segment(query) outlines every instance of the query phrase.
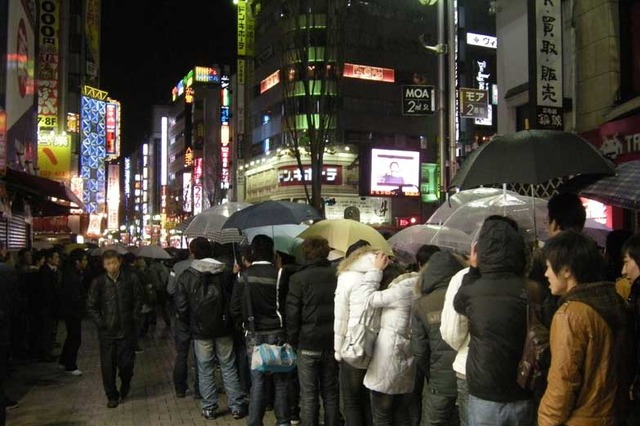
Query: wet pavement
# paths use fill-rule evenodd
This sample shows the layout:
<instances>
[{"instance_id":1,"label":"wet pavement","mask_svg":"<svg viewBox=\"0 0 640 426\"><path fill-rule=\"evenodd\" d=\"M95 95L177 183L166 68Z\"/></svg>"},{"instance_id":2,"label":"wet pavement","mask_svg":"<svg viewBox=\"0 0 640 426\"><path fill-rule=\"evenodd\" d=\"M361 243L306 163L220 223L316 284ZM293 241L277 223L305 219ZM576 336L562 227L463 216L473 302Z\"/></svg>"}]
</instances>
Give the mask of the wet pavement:
<instances>
[{"instance_id":1,"label":"wet pavement","mask_svg":"<svg viewBox=\"0 0 640 426\"><path fill-rule=\"evenodd\" d=\"M227 425L245 425L246 419L234 420L227 408L225 394L220 395L221 416L213 420L207 420L202 417L198 403L189 392L185 398L177 398L173 390L172 377L173 362L175 353L172 333L167 333L160 324L154 340L146 339L141 343L145 351L137 354L131 392L128 398L114 410L106 407L107 400L101 382L97 334L95 328L89 321L83 321L83 340L78 359L78 367L84 374L80 377L67 376L57 368L57 362L20 364L9 379L7 395L19 402L18 406L7 411L7 426L72 426L89 425L112 426ZM265 425L275 424L274 412L267 412L264 421ZM60 325L58 341L62 343L64 339L64 326Z\"/></svg>"}]
</instances>

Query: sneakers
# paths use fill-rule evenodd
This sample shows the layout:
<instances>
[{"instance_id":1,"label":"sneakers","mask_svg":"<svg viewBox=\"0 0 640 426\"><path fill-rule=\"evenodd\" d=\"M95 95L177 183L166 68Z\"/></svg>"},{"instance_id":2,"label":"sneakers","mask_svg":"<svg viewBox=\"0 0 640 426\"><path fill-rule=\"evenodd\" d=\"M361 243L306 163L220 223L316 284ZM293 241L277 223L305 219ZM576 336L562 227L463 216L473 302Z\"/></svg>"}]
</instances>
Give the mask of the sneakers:
<instances>
[{"instance_id":1,"label":"sneakers","mask_svg":"<svg viewBox=\"0 0 640 426\"><path fill-rule=\"evenodd\" d=\"M232 411L232 417L237 420L244 418L246 415L244 412L236 410L237 411Z\"/></svg>"},{"instance_id":2,"label":"sneakers","mask_svg":"<svg viewBox=\"0 0 640 426\"><path fill-rule=\"evenodd\" d=\"M301 423L301 421L299 417L292 417L290 421L291 425L297 425Z\"/></svg>"},{"instance_id":3,"label":"sneakers","mask_svg":"<svg viewBox=\"0 0 640 426\"><path fill-rule=\"evenodd\" d=\"M130 383L122 383L120 389L120 397L122 400L126 399L129 394L130 390Z\"/></svg>"},{"instance_id":4,"label":"sneakers","mask_svg":"<svg viewBox=\"0 0 640 426\"><path fill-rule=\"evenodd\" d=\"M216 418L219 414L216 407L216 409L203 409L202 412L202 416L207 420L211 420Z\"/></svg>"},{"instance_id":5,"label":"sneakers","mask_svg":"<svg viewBox=\"0 0 640 426\"><path fill-rule=\"evenodd\" d=\"M108 408L115 408L119 405L119 401L117 400L108 400L107 407Z\"/></svg>"},{"instance_id":6,"label":"sneakers","mask_svg":"<svg viewBox=\"0 0 640 426\"><path fill-rule=\"evenodd\" d=\"M76 370L65 370L65 374L70 376L74 376L79 377L77 376L82 376L82 371L78 369L74 369Z\"/></svg>"}]
</instances>

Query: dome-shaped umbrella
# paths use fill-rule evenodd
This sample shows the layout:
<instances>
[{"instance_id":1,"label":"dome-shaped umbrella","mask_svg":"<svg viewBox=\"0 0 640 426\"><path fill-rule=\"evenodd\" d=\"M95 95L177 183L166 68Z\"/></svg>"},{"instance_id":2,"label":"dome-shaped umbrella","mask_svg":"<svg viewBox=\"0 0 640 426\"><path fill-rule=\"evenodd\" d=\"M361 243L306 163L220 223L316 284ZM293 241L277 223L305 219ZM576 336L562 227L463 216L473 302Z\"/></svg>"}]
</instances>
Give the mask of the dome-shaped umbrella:
<instances>
[{"instance_id":1,"label":"dome-shaped umbrella","mask_svg":"<svg viewBox=\"0 0 640 426\"><path fill-rule=\"evenodd\" d=\"M437 245L442 248L451 249L460 252L468 252L472 241L470 236L462 231L437 225L425 224L427 225L416 225L405 228L393 235L388 241L396 256L403 263L409 264L415 262L415 255L422 245L429 244ZM433 238L438 235L438 244L433 244Z\"/></svg>"},{"instance_id":2,"label":"dome-shaped umbrella","mask_svg":"<svg viewBox=\"0 0 640 426\"><path fill-rule=\"evenodd\" d=\"M250 206L252 204L241 202L231 202L213 206L204 210L193 218L182 234L189 237L206 236L213 235L213 231L220 231L225 223L232 214Z\"/></svg>"}]
</instances>

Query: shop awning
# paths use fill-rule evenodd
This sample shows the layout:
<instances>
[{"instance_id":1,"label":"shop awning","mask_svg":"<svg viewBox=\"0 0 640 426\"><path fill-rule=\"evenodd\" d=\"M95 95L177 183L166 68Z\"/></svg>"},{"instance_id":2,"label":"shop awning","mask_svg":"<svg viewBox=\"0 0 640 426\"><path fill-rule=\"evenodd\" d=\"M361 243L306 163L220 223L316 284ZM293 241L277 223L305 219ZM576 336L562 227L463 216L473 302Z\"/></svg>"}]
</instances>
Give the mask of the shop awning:
<instances>
[{"instance_id":1,"label":"shop awning","mask_svg":"<svg viewBox=\"0 0 640 426\"><path fill-rule=\"evenodd\" d=\"M22 191L28 194L36 197L40 197L44 199L50 199L54 198L76 204L80 208L84 208L82 201L74 194L68 186L63 183L12 169L7 169L7 173L3 178L9 190Z\"/></svg>"}]
</instances>

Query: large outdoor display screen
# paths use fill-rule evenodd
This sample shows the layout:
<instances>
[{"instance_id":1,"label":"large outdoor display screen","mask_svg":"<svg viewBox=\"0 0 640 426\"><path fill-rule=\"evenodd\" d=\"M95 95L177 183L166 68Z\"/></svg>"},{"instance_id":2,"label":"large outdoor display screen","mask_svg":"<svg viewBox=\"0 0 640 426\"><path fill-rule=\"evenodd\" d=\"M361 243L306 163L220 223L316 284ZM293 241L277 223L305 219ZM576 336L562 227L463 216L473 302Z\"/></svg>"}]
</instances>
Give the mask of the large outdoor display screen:
<instances>
[{"instance_id":1,"label":"large outdoor display screen","mask_svg":"<svg viewBox=\"0 0 640 426\"><path fill-rule=\"evenodd\" d=\"M383 195L391 196L396 195L415 196L419 196L420 170L420 153L416 151L393 150L383 149L371 149L371 158L370 195Z\"/></svg>"}]
</instances>

